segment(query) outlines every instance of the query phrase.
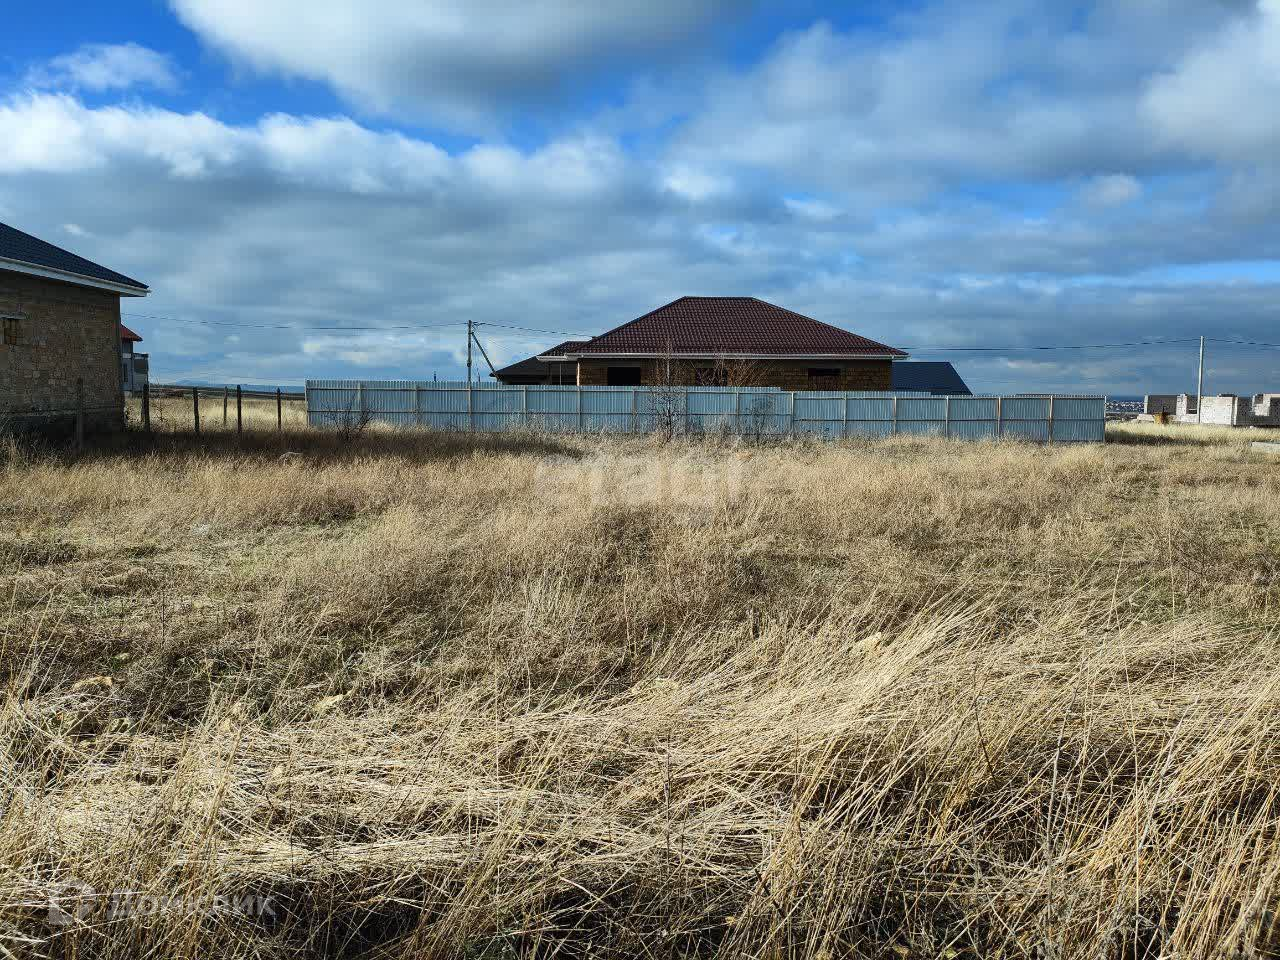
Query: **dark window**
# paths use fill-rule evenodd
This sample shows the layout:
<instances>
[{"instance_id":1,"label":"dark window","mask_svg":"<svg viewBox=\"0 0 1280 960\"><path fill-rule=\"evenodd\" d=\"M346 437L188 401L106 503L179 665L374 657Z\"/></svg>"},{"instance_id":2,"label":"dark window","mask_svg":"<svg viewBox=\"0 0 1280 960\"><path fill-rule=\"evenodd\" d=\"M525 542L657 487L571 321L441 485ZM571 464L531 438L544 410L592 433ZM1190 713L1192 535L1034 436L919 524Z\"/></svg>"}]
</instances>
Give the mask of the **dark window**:
<instances>
[{"instance_id":1,"label":"dark window","mask_svg":"<svg viewBox=\"0 0 1280 960\"><path fill-rule=\"evenodd\" d=\"M837 368L808 368L808 376L811 386L820 389L833 389L837 386L841 371Z\"/></svg>"},{"instance_id":2,"label":"dark window","mask_svg":"<svg viewBox=\"0 0 1280 960\"><path fill-rule=\"evenodd\" d=\"M18 346L20 333L20 321L16 318L5 318L3 322L3 341L6 346Z\"/></svg>"},{"instance_id":3,"label":"dark window","mask_svg":"<svg viewBox=\"0 0 1280 960\"><path fill-rule=\"evenodd\" d=\"M606 385L611 386L639 386L642 382L642 371L640 367L615 367L611 366L606 369Z\"/></svg>"}]
</instances>

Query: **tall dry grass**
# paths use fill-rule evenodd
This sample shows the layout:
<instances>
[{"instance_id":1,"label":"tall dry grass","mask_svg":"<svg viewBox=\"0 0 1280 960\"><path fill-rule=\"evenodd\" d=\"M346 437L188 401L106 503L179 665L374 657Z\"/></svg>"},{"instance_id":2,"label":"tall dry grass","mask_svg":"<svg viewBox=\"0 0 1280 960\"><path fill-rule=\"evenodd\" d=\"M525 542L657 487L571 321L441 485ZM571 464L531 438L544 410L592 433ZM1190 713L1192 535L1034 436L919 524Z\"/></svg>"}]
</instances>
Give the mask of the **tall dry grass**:
<instances>
[{"instance_id":1,"label":"tall dry grass","mask_svg":"<svg viewBox=\"0 0 1280 960\"><path fill-rule=\"evenodd\" d=\"M1280 579L1280 479L1236 434L1119 428L1108 447L1053 448L902 440L869 444L657 445L641 440L367 434L350 441L300 432L120 440L79 459L12 448L0 457L0 676L6 687L0 714L0 953L69 957L650 956L1220 957L1276 954L1280 856L1280 670L1276 666Z\"/></svg>"}]
</instances>

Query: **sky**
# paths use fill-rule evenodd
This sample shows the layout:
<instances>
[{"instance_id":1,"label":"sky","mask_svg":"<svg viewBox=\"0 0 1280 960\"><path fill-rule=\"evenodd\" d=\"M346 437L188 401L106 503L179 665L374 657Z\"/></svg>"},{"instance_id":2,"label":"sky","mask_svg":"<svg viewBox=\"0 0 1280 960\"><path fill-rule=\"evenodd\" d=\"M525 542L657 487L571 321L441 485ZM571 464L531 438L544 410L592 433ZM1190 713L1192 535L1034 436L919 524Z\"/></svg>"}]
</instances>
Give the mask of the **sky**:
<instances>
[{"instance_id":1,"label":"sky","mask_svg":"<svg viewBox=\"0 0 1280 960\"><path fill-rule=\"evenodd\" d=\"M462 378L468 317L496 363L512 362L573 335L600 333L682 295L753 295L910 351L915 359L951 360L977 391L1194 392L1199 336L1208 336L1205 393L1280 390L1280 0L947 0L901 3L745 0L146 0L46 0L7 22L0 67L0 220L148 283L151 297L123 301L126 323L145 338L154 381L297 383L308 377ZM1035 350L1031 347L1116 344L1097 350Z\"/></svg>"}]
</instances>

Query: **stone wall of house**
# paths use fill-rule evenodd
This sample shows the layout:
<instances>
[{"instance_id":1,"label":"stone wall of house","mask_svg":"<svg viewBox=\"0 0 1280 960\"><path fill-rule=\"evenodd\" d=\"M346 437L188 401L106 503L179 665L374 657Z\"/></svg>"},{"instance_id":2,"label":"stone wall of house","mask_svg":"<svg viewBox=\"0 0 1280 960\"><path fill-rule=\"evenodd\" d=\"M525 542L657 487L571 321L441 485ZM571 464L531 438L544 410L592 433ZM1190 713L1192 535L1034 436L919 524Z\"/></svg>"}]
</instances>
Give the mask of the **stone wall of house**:
<instances>
[{"instance_id":1,"label":"stone wall of house","mask_svg":"<svg viewBox=\"0 0 1280 960\"><path fill-rule=\"evenodd\" d=\"M891 360L825 361L761 360L741 365L730 364L732 373L750 378L746 385L776 387L788 391L827 390L858 391L886 391L892 389ZM642 385L653 385L663 378L656 377L657 365L665 361L628 361L584 358L578 362L578 384L582 386L603 386L608 384L608 367L640 367ZM705 385L706 378L698 373L714 367L713 361L700 362L678 361L672 364L672 382L685 385ZM835 370L836 376L817 379L810 376L810 370Z\"/></svg>"},{"instance_id":2,"label":"stone wall of house","mask_svg":"<svg viewBox=\"0 0 1280 960\"><path fill-rule=\"evenodd\" d=\"M1208 425L1220 425L1233 426L1237 424L1240 402L1238 397L1232 396L1205 396L1202 400L1202 405L1196 422ZM1189 414L1194 419L1196 414Z\"/></svg>"},{"instance_id":3,"label":"stone wall of house","mask_svg":"<svg viewBox=\"0 0 1280 960\"><path fill-rule=\"evenodd\" d=\"M27 423L70 421L77 407L77 380L82 380L87 429L113 429L121 427L123 405L119 335L119 295L0 269L0 422Z\"/></svg>"}]
</instances>

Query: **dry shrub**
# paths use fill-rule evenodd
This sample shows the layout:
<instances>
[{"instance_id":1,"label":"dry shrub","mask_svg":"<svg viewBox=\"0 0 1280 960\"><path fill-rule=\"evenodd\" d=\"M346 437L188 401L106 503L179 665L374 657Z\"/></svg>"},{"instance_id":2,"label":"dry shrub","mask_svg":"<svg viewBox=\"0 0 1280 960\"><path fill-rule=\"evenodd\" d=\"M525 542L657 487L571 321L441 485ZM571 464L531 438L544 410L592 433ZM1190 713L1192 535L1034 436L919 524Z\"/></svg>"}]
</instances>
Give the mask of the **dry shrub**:
<instances>
[{"instance_id":1,"label":"dry shrub","mask_svg":"<svg viewBox=\"0 0 1280 960\"><path fill-rule=\"evenodd\" d=\"M109 448L74 463L40 454L5 466L1 641L0 770L7 788L0 839L0 948L43 956L669 956L1206 957L1274 955L1280 888L1280 676L1276 664L1280 509L1273 467L1224 434L1064 449L903 439L881 443L752 445L372 433L342 447L326 436L203 440L162 434L140 452Z\"/></svg>"}]
</instances>

